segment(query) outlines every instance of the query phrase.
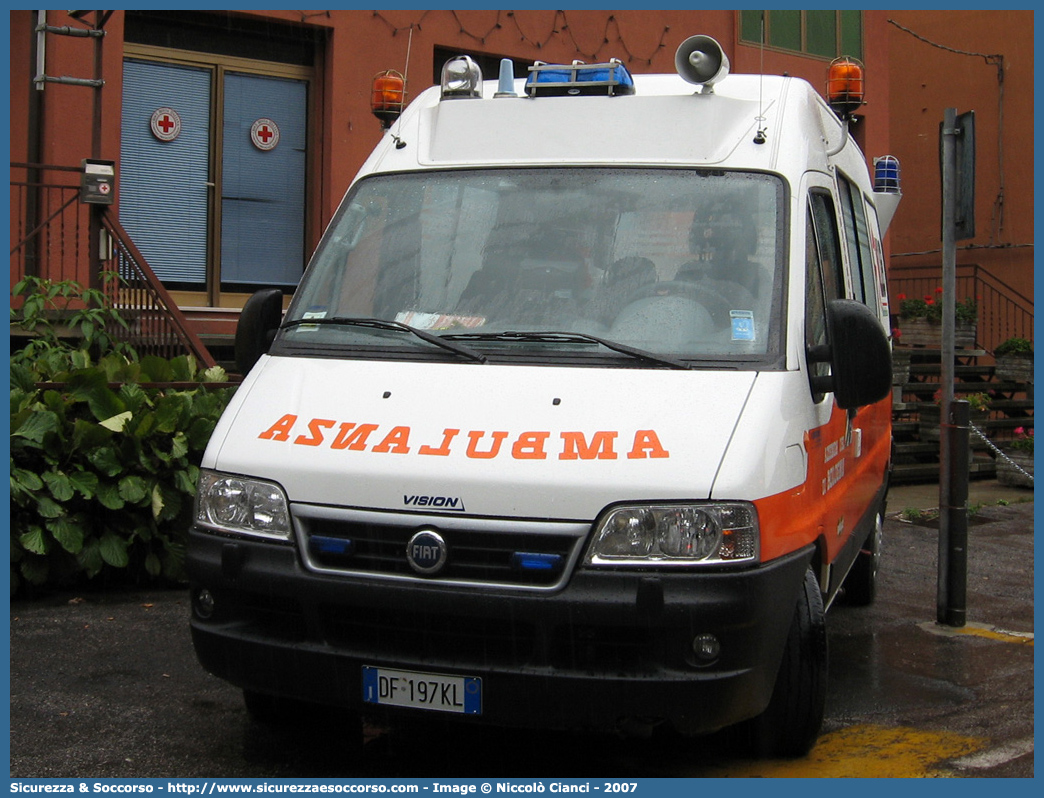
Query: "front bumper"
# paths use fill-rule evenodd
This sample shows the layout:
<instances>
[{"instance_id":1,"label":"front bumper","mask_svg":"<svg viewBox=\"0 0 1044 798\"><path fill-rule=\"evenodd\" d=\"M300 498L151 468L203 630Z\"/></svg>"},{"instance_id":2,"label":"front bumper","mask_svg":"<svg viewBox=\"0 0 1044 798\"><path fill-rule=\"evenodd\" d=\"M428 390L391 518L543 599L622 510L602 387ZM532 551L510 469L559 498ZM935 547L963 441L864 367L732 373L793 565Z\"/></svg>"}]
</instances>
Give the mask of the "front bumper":
<instances>
[{"instance_id":1,"label":"front bumper","mask_svg":"<svg viewBox=\"0 0 1044 798\"><path fill-rule=\"evenodd\" d=\"M194 530L190 534L188 565L193 599L192 636L198 658L207 671L246 689L356 709L372 715L425 711L387 709L362 703L363 665L482 678L483 714L465 719L505 726L613 729L631 724L666 721L686 733L709 732L759 714L769 700L811 548L749 570L646 572L578 569L558 593L529 593L502 588L440 586L434 581L382 581L312 573L304 569L294 546L225 538ZM720 643L720 656L710 664L698 661L691 642L699 634L713 634ZM213 611L205 618L197 599L204 588L213 596Z\"/></svg>"}]
</instances>

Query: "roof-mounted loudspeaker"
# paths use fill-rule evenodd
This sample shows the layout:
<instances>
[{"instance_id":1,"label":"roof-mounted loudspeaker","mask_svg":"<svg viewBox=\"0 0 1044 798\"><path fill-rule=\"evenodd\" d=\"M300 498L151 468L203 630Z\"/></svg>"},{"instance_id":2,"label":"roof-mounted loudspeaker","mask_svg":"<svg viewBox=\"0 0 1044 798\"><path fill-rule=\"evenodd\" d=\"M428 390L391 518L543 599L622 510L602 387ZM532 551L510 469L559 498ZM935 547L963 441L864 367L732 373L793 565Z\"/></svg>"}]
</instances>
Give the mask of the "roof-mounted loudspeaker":
<instances>
[{"instance_id":1,"label":"roof-mounted loudspeaker","mask_svg":"<svg viewBox=\"0 0 1044 798\"><path fill-rule=\"evenodd\" d=\"M713 92L713 84L723 79L728 74L730 66L729 60L716 40L706 35L698 35L687 38L676 51L675 61L676 69L680 76L688 82L705 87L702 92L707 93Z\"/></svg>"}]
</instances>

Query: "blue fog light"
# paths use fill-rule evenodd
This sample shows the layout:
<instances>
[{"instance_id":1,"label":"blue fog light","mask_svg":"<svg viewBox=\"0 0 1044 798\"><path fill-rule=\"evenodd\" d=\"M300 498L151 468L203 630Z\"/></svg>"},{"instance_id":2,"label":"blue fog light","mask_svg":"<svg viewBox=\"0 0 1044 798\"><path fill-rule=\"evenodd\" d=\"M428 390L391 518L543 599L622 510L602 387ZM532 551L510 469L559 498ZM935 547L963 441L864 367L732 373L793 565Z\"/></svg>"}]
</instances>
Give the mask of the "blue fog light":
<instances>
[{"instance_id":1,"label":"blue fog light","mask_svg":"<svg viewBox=\"0 0 1044 798\"><path fill-rule=\"evenodd\" d=\"M317 554L339 555L344 556L350 555L354 553L354 541L349 539L321 536L313 536L310 540L310 544L313 552Z\"/></svg>"},{"instance_id":2,"label":"blue fog light","mask_svg":"<svg viewBox=\"0 0 1044 798\"><path fill-rule=\"evenodd\" d=\"M511 564L514 569L525 572L550 572L558 569L562 563L562 556L553 554L515 552L512 557Z\"/></svg>"}]
</instances>

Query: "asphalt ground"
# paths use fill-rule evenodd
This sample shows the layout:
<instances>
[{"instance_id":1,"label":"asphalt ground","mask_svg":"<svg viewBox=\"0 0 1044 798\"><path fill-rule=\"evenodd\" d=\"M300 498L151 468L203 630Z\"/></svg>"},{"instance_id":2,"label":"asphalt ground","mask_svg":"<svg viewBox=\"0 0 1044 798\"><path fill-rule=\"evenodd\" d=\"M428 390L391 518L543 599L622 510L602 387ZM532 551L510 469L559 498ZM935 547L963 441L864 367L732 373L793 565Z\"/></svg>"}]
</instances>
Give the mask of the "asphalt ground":
<instances>
[{"instance_id":1,"label":"asphalt ground","mask_svg":"<svg viewBox=\"0 0 1044 798\"><path fill-rule=\"evenodd\" d=\"M829 612L830 678L823 735L809 756L795 761L748 761L721 736L665 745L662 738L626 741L594 735L526 734L455 727L367 728L364 748L351 751L347 719L327 718L322 724L291 729L264 727L249 720L237 690L204 672L197 664L188 634L188 593L176 589L59 594L12 601L10 621L10 773L12 778L221 778L640 777L771 776L802 777L1030 777L1034 775L1033 582L1033 492L973 485L970 507L982 502L969 528L967 625L957 629L936 624L937 532L927 511L912 524L901 518L911 509L930 510L936 485L899 488L891 495L877 602L865 609L836 604Z\"/></svg>"}]
</instances>

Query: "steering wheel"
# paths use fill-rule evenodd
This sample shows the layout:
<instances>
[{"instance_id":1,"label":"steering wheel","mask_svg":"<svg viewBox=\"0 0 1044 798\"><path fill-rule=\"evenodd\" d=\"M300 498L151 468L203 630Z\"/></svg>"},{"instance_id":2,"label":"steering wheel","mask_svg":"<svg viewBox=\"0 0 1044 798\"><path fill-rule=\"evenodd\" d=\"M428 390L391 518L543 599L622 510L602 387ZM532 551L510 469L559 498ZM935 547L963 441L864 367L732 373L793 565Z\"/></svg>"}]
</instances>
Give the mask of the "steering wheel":
<instances>
[{"instance_id":1,"label":"steering wheel","mask_svg":"<svg viewBox=\"0 0 1044 798\"><path fill-rule=\"evenodd\" d=\"M674 280L653 283L636 292L631 301L660 296L683 296L703 305L718 326L726 326L729 322L729 312L735 305L735 300L717 287L703 282L694 282Z\"/></svg>"}]
</instances>

